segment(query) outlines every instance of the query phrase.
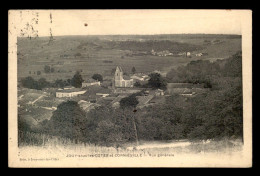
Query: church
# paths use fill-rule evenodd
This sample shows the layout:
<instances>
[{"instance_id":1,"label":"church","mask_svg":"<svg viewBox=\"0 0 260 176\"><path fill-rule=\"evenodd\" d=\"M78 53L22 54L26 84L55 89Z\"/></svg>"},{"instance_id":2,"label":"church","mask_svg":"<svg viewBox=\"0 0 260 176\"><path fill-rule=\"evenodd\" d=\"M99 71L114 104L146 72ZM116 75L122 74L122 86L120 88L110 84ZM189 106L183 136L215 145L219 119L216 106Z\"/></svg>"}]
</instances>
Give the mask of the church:
<instances>
[{"instance_id":1,"label":"church","mask_svg":"<svg viewBox=\"0 0 260 176\"><path fill-rule=\"evenodd\" d=\"M133 79L126 79L126 78L124 79L123 75L123 71L121 67L117 66L114 77L114 86L119 88L120 87L133 87Z\"/></svg>"}]
</instances>

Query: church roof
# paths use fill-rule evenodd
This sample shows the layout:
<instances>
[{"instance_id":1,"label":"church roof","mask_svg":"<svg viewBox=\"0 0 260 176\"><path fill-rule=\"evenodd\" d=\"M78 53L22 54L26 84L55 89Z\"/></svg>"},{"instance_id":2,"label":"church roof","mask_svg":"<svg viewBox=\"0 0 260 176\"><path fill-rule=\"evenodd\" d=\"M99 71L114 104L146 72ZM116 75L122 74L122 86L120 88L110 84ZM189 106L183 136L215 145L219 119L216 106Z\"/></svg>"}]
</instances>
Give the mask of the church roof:
<instances>
[{"instance_id":1,"label":"church roof","mask_svg":"<svg viewBox=\"0 0 260 176\"><path fill-rule=\"evenodd\" d=\"M123 72L122 68L119 66L116 67L118 68L120 72Z\"/></svg>"},{"instance_id":2,"label":"church roof","mask_svg":"<svg viewBox=\"0 0 260 176\"><path fill-rule=\"evenodd\" d=\"M133 78L129 77L131 76L125 75L123 77L124 80L131 80Z\"/></svg>"}]
</instances>

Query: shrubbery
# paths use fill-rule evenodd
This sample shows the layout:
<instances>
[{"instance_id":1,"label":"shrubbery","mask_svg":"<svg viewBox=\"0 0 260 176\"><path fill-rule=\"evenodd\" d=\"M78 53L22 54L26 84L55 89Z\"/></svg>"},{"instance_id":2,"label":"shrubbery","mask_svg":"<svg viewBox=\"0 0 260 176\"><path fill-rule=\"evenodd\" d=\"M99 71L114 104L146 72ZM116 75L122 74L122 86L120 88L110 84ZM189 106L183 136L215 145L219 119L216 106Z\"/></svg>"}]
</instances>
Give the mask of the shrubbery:
<instances>
[{"instance_id":1,"label":"shrubbery","mask_svg":"<svg viewBox=\"0 0 260 176\"><path fill-rule=\"evenodd\" d=\"M76 72L76 73L72 79L62 80L63 79L58 79L51 83L52 82L48 82L45 78L40 78L38 81L33 79L33 78L29 76L30 77L26 77L22 79L21 78L21 83L23 87L31 89L43 90L41 89L48 87L60 88L64 88L65 86L69 86L71 85L78 88L82 86L83 79L82 78L79 72Z\"/></svg>"}]
</instances>

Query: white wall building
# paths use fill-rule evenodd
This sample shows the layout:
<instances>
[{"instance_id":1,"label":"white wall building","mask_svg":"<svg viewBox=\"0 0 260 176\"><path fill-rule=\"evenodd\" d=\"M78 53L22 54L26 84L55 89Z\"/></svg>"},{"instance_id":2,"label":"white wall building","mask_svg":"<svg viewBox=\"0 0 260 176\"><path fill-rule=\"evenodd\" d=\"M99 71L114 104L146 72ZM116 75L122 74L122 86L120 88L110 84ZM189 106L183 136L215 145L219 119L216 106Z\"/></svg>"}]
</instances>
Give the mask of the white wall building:
<instances>
[{"instance_id":1,"label":"white wall building","mask_svg":"<svg viewBox=\"0 0 260 176\"><path fill-rule=\"evenodd\" d=\"M77 96L85 93L87 91L85 90L77 90L79 91L73 90L62 90L64 91L60 91L56 92L56 97L60 98L64 97L68 97L69 98Z\"/></svg>"}]
</instances>

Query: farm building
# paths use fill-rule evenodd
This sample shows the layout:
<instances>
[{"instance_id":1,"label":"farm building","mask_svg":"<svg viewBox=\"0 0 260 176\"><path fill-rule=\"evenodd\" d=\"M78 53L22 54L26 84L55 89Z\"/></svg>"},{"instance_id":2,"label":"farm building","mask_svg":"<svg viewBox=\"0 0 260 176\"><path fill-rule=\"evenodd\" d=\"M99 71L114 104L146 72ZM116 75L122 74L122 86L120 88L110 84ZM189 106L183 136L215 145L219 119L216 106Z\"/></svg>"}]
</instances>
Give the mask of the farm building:
<instances>
[{"instance_id":1,"label":"farm building","mask_svg":"<svg viewBox=\"0 0 260 176\"><path fill-rule=\"evenodd\" d=\"M69 98L77 96L85 93L86 91L87 90L75 89L77 88L74 89L60 90L57 92L56 93L56 97L60 98L65 97L69 97Z\"/></svg>"}]
</instances>

